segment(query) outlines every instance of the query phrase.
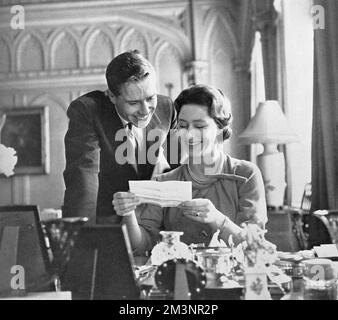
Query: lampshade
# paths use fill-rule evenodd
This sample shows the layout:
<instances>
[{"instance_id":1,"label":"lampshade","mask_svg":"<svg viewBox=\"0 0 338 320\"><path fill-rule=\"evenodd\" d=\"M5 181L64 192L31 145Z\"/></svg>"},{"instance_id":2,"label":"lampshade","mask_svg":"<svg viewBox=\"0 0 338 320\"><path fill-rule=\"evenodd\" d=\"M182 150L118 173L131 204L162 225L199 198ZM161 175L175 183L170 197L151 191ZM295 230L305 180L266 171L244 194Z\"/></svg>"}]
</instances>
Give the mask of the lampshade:
<instances>
[{"instance_id":1,"label":"lampshade","mask_svg":"<svg viewBox=\"0 0 338 320\"><path fill-rule=\"evenodd\" d=\"M280 107L278 101L271 100L260 103L254 116L250 121L247 127L239 136L239 142L245 144L261 143L265 144L272 143L279 144L297 142L298 138L297 136L290 127L287 119Z\"/></svg>"}]
</instances>

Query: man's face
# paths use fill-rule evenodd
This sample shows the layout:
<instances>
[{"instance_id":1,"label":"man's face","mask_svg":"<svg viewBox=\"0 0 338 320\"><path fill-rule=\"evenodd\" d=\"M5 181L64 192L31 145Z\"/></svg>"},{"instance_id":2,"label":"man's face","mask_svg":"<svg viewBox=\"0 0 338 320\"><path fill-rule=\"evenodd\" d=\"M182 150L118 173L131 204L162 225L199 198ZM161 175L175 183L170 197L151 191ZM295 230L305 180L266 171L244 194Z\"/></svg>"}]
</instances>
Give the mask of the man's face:
<instances>
[{"instance_id":1,"label":"man's face","mask_svg":"<svg viewBox=\"0 0 338 320\"><path fill-rule=\"evenodd\" d=\"M157 97L156 78L154 74L150 73L149 75L140 81L134 82L130 82L123 84L120 90L120 95L116 97L112 95L111 99L115 105L120 116L127 121L133 123L136 127L143 128L147 126L151 119L155 111L157 104Z\"/></svg>"}]
</instances>

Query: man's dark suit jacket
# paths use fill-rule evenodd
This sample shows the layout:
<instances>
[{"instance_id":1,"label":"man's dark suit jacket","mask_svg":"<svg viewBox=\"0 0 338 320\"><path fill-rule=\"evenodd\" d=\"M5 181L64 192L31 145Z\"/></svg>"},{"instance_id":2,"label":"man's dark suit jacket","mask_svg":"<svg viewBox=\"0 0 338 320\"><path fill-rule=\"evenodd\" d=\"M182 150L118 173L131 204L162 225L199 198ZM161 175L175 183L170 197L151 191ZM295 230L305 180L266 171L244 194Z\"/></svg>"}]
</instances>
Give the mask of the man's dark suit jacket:
<instances>
[{"instance_id":1,"label":"man's dark suit jacket","mask_svg":"<svg viewBox=\"0 0 338 320\"><path fill-rule=\"evenodd\" d=\"M118 164L115 158L116 148L124 142L115 140L115 134L118 130L123 129L123 125L116 111L115 107L107 96L101 91L93 91L82 96L72 102L69 107L67 113L69 120L69 127L65 137L66 167L64 172L65 190L63 213L63 217L85 216L89 217L92 223L102 218L116 217L112 202L114 193L120 191L129 191L128 180L150 180L154 169L154 164L147 162L138 166L138 174L133 166L127 163L122 165ZM161 144L165 142L176 128L177 122L175 109L169 97L158 95L158 103L154 114L145 131L154 130L160 137ZM147 151L155 143L159 147L160 141L146 141Z\"/></svg>"}]
</instances>

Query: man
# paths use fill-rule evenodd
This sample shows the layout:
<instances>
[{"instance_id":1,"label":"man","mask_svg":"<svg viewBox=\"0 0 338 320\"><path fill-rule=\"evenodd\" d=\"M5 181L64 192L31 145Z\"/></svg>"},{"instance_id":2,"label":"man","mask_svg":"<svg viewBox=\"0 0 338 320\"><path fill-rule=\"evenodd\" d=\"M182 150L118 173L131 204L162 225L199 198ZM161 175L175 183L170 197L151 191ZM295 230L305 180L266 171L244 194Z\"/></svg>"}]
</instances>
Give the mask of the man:
<instances>
[{"instance_id":1,"label":"man","mask_svg":"<svg viewBox=\"0 0 338 320\"><path fill-rule=\"evenodd\" d=\"M129 191L128 181L150 179L155 171L159 172L164 169L160 167L163 162L162 147L175 132L177 122L175 109L170 98L157 94L156 83L156 74L151 64L135 50L122 53L111 61L106 70L106 77L108 88L107 92L95 91L86 94L73 101L68 108L69 127L65 137L66 163L64 178L66 188L64 200L64 216L88 216L92 223L117 223L119 219L112 206L113 194L118 191ZM173 162L179 163L175 158ZM139 154L142 159L138 159Z\"/></svg>"}]
</instances>

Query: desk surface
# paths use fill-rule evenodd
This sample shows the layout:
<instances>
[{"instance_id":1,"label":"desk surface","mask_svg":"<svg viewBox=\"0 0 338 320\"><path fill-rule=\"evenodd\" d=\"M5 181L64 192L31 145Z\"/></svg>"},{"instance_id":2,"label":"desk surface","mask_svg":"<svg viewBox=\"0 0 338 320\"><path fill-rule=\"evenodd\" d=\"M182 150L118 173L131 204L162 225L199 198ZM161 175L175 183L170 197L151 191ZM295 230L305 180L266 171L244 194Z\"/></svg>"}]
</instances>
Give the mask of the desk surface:
<instances>
[{"instance_id":1,"label":"desk surface","mask_svg":"<svg viewBox=\"0 0 338 320\"><path fill-rule=\"evenodd\" d=\"M61 292L45 292L27 293L27 295L23 296L16 296L0 298L0 300L71 300L71 292L69 291L63 291Z\"/></svg>"}]
</instances>

